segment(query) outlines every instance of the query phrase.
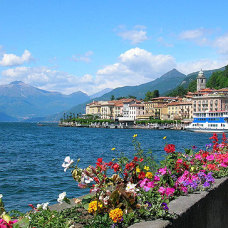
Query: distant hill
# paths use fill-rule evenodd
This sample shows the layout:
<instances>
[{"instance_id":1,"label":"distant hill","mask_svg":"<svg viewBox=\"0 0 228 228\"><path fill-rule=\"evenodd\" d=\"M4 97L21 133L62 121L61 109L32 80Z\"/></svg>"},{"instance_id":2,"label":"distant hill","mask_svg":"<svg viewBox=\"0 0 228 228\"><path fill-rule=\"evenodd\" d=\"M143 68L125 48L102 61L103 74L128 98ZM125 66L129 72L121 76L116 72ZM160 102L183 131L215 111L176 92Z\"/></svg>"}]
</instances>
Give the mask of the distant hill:
<instances>
[{"instance_id":1,"label":"distant hill","mask_svg":"<svg viewBox=\"0 0 228 228\"><path fill-rule=\"evenodd\" d=\"M191 81L196 79L198 75L198 72L194 72L189 74L188 74L184 80L179 84L182 86L184 86L184 88L187 88L189 84ZM209 79L209 77L214 73L212 72L222 71L226 68L224 67L221 68L212 70L207 70L203 71L206 78Z\"/></svg>"},{"instance_id":2,"label":"distant hill","mask_svg":"<svg viewBox=\"0 0 228 228\"><path fill-rule=\"evenodd\" d=\"M105 89L96 93L92 95L90 95L90 99L92 99L103 96L105 94L113 90L114 89L108 88Z\"/></svg>"},{"instance_id":3,"label":"distant hill","mask_svg":"<svg viewBox=\"0 0 228 228\"><path fill-rule=\"evenodd\" d=\"M194 82L192 81L196 80L197 76L198 76L198 72L194 72L189 74L188 74L180 84L175 88L171 90L167 91L168 92L164 95L170 95L174 96L176 90L177 92L178 88L183 87L183 88L188 90L188 88L191 82ZM205 76L207 79L208 80L214 72L222 71L226 68L224 67L221 68L212 70L207 70L203 71Z\"/></svg>"},{"instance_id":4,"label":"distant hill","mask_svg":"<svg viewBox=\"0 0 228 228\"><path fill-rule=\"evenodd\" d=\"M0 122L16 122L19 120L2 112L0 112Z\"/></svg>"},{"instance_id":5,"label":"distant hill","mask_svg":"<svg viewBox=\"0 0 228 228\"><path fill-rule=\"evenodd\" d=\"M80 91L73 93L69 95L65 95L57 92L51 92L43 90L37 88L24 83L20 81L16 81L6 85L0 85L0 111L4 111L5 114L10 116L14 118L17 118L21 120L29 118L51 115L61 111L66 110L73 106L87 101L90 99L88 95Z\"/></svg>"},{"instance_id":6,"label":"distant hill","mask_svg":"<svg viewBox=\"0 0 228 228\"><path fill-rule=\"evenodd\" d=\"M93 99L94 100L109 100L112 95L114 95L116 99L117 98L119 97L132 95L137 97L137 99L140 99L145 97L145 93L149 91L159 90L161 96L162 95L163 95L168 91L173 89L183 81L186 76L185 74L181 73L175 69L173 69L165 74L158 78L153 81L136 86L127 86L116 88L100 97ZM92 102L92 100L91 100L87 102L73 107L66 112L68 113L85 113L85 108L87 103ZM61 118L63 114L64 113L61 113L57 115Z\"/></svg>"}]
</instances>

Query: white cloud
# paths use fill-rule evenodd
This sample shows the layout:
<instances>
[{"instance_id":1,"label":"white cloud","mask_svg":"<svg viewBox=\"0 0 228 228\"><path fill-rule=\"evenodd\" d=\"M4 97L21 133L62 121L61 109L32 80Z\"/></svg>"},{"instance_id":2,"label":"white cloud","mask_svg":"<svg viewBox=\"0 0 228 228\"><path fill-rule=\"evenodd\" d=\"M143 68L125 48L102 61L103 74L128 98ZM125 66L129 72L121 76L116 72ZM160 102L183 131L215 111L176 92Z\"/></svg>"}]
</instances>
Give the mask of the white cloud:
<instances>
[{"instance_id":1,"label":"white cloud","mask_svg":"<svg viewBox=\"0 0 228 228\"><path fill-rule=\"evenodd\" d=\"M136 25L132 30L128 30L126 29L122 26L117 29L117 35L121 37L122 39L127 40L131 42L131 44L137 44L142 42L146 40L148 40L147 34L146 27L142 25Z\"/></svg>"},{"instance_id":2,"label":"white cloud","mask_svg":"<svg viewBox=\"0 0 228 228\"><path fill-rule=\"evenodd\" d=\"M27 50L25 50L23 54L21 55L23 56L17 56L14 54L3 54L3 56L1 60L0 61L0 66L16 66L24 64L26 62L30 62L28 61L32 60L32 56L30 52Z\"/></svg>"},{"instance_id":3,"label":"white cloud","mask_svg":"<svg viewBox=\"0 0 228 228\"><path fill-rule=\"evenodd\" d=\"M104 83L108 87L116 87L130 85L135 85L151 81L165 73L175 67L175 60L172 56L168 55L155 55L143 49L138 48L134 48L122 53L119 57L118 62L107 66L97 71L97 80L100 84Z\"/></svg>"},{"instance_id":4,"label":"white cloud","mask_svg":"<svg viewBox=\"0 0 228 228\"><path fill-rule=\"evenodd\" d=\"M198 61L190 62L177 62L173 56L169 55L155 55L146 50L138 48L132 48L121 54L120 55L115 63L108 65L98 70L95 75L86 74L82 76L73 75L66 72L63 72L46 67L21 67L23 66L7 69L1 72L1 84L6 84L18 80L45 90L63 92L61 93L69 94L80 90L89 94L93 94L106 88L114 88L124 86L130 86L142 84L153 80L174 68L176 68L180 71L187 74L193 72L198 71L202 68L204 70L219 68L228 64L228 60L219 60L199 59Z\"/></svg>"},{"instance_id":5,"label":"white cloud","mask_svg":"<svg viewBox=\"0 0 228 228\"><path fill-rule=\"evenodd\" d=\"M211 43L207 37L207 36L210 32L210 31L203 28L199 28L199 29L190 30L186 30L180 33L179 35L179 39L184 40L191 41L201 46L206 45L210 45L210 43Z\"/></svg>"},{"instance_id":6,"label":"white cloud","mask_svg":"<svg viewBox=\"0 0 228 228\"><path fill-rule=\"evenodd\" d=\"M199 38L203 36L204 34L204 30L202 29L196 29L194 30L187 30L180 33L179 38L182 39L189 40Z\"/></svg>"},{"instance_id":7,"label":"white cloud","mask_svg":"<svg viewBox=\"0 0 228 228\"><path fill-rule=\"evenodd\" d=\"M190 62L186 62L178 63L177 65L177 69L182 72L186 74L199 71L200 69L204 70L208 70L217 69L223 67L228 64L228 60L215 60L205 59L201 59L199 60Z\"/></svg>"},{"instance_id":8,"label":"white cloud","mask_svg":"<svg viewBox=\"0 0 228 228\"><path fill-rule=\"evenodd\" d=\"M220 54L228 54L228 34L226 34L222 36L217 38L214 43L214 45L218 50Z\"/></svg>"},{"instance_id":9,"label":"white cloud","mask_svg":"<svg viewBox=\"0 0 228 228\"><path fill-rule=\"evenodd\" d=\"M91 61L91 57L93 54L93 52L91 51L86 52L85 54L81 55L74 55L72 56L72 60L76 62L81 62L79 61L83 62L87 62L87 63Z\"/></svg>"},{"instance_id":10,"label":"white cloud","mask_svg":"<svg viewBox=\"0 0 228 228\"><path fill-rule=\"evenodd\" d=\"M160 37L156 40L164 46L167 47L173 47L174 45L165 41L163 37Z\"/></svg>"}]
</instances>

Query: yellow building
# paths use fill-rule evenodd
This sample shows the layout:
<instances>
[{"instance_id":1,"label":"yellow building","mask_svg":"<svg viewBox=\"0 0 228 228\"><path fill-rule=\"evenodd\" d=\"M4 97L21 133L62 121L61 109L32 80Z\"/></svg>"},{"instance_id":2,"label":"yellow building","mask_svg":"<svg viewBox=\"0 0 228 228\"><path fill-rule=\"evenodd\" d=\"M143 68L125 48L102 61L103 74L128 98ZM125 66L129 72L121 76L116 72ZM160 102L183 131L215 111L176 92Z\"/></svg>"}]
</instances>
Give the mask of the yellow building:
<instances>
[{"instance_id":1,"label":"yellow building","mask_svg":"<svg viewBox=\"0 0 228 228\"><path fill-rule=\"evenodd\" d=\"M167 105L168 107L168 118L171 120L178 120L189 119L193 118L193 114L192 103L190 102L184 101L180 101L182 102L172 102Z\"/></svg>"},{"instance_id":2,"label":"yellow building","mask_svg":"<svg viewBox=\"0 0 228 228\"><path fill-rule=\"evenodd\" d=\"M167 104L170 102L178 100L178 98L170 97L156 97L158 98L154 98L147 102L145 102L144 106L145 114L143 115L149 116L156 119L167 119L167 116L166 116L168 113Z\"/></svg>"}]
</instances>

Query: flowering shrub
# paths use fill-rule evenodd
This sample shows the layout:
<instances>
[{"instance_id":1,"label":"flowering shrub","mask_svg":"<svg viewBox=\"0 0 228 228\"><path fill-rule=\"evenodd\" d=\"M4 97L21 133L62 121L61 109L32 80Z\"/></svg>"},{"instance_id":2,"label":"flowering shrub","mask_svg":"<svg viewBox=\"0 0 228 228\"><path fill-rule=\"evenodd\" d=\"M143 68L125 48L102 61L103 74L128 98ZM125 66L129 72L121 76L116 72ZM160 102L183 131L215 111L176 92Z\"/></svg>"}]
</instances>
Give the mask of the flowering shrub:
<instances>
[{"instance_id":1,"label":"flowering shrub","mask_svg":"<svg viewBox=\"0 0 228 228\"><path fill-rule=\"evenodd\" d=\"M72 177L77 181L80 188L89 188L91 194L86 196L82 200L76 199L78 205L70 211L68 209L60 213L56 212L51 212L48 208L48 203L39 204L36 208L32 205L33 210L21 218L23 219L28 215L30 219L26 222L32 227L59 227L59 223L65 225L60 227L69 227L78 222L86 227L126 227L141 220L149 220L162 217L169 218L173 216L169 211L168 204L171 200L180 195L185 195L192 192L206 190L210 189L214 182L214 178L223 177L228 175L228 143L224 133L220 144L216 133L211 137L212 143L206 145L204 149L197 151L195 145L190 149L186 149L183 153L177 152L174 144L166 144L164 150L167 155L158 167L151 153L144 153L138 140L136 133L133 137L133 141L136 151L134 156L131 160L122 154L117 154L116 158L110 161L104 161L103 158L98 158L95 164L91 165L86 168L79 168L79 158L76 163L67 155L62 166L65 172L71 168ZM5 212L3 203L0 196L0 226L6 222L8 223L6 227L12 227L9 220L5 220L3 216ZM64 201L69 203L65 191L59 195L58 201L60 204ZM83 219L87 210L87 220ZM117 152L116 148L110 150ZM166 135L163 140L167 139Z\"/></svg>"}]
</instances>

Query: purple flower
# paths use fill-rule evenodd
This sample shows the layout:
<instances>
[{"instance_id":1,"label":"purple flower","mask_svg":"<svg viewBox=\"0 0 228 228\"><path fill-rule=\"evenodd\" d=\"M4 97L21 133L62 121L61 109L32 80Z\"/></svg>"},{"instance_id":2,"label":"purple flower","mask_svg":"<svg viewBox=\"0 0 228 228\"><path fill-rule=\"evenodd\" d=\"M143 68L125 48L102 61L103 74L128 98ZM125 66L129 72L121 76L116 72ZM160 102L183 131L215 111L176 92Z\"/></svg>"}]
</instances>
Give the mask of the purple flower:
<instances>
[{"instance_id":1,"label":"purple flower","mask_svg":"<svg viewBox=\"0 0 228 228\"><path fill-rule=\"evenodd\" d=\"M209 148L213 145L211 143L209 144L204 145L207 147L205 148Z\"/></svg>"},{"instance_id":2,"label":"purple flower","mask_svg":"<svg viewBox=\"0 0 228 228\"><path fill-rule=\"evenodd\" d=\"M193 150L198 148L194 145L192 147Z\"/></svg>"},{"instance_id":3,"label":"purple flower","mask_svg":"<svg viewBox=\"0 0 228 228\"><path fill-rule=\"evenodd\" d=\"M148 207L152 207L152 204L148 201L147 201L144 203L148 205Z\"/></svg>"},{"instance_id":4,"label":"purple flower","mask_svg":"<svg viewBox=\"0 0 228 228\"><path fill-rule=\"evenodd\" d=\"M210 183L209 182L205 182L203 185L203 187L208 188L206 187L210 187Z\"/></svg>"},{"instance_id":5,"label":"purple flower","mask_svg":"<svg viewBox=\"0 0 228 228\"><path fill-rule=\"evenodd\" d=\"M166 203L162 203L161 206L163 210L168 211L169 209Z\"/></svg>"}]
</instances>

